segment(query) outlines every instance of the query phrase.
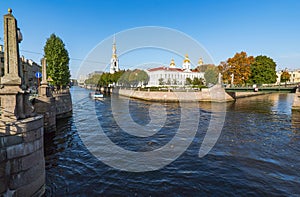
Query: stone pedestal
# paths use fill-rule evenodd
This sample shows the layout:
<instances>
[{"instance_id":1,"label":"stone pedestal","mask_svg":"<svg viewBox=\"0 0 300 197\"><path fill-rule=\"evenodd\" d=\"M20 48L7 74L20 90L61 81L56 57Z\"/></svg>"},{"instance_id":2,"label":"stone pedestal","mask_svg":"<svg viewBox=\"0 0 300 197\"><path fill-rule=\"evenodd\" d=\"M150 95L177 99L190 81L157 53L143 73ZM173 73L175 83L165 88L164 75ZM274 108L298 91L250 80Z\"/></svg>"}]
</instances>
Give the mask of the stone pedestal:
<instances>
[{"instance_id":1,"label":"stone pedestal","mask_svg":"<svg viewBox=\"0 0 300 197\"><path fill-rule=\"evenodd\" d=\"M23 99L23 95L22 93L18 86L5 86L4 88L0 90L1 106L2 110L1 119L6 122L12 121L16 121L14 120L25 118L24 112ZM19 90L20 90L20 91L16 91Z\"/></svg>"},{"instance_id":2,"label":"stone pedestal","mask_svg":"<svg viewBox=\"0 0 300 197\"><path fill-rule=\"evenodd\" d=\"M45 185L45 165L43 145L43 116L38 116L17 121L13 123L0 124L0 196L41 196L45 190L44 183Z\"/></svg>"},{"instance_id":3,"label":"stone pedestal","mask_svg":"<svg viewBox=\"0 0 300 197\"><path fill-rule=\"evenodd\" d=\"M13 17L11 9L8 9L9 13L4 16L4 74L1 78L1 83L3 87L0 91L1 104L2 112L2 120L7 122L8 121L14 121L18 119L25 118L24 112L23 99L22 91L20 87L21 85L20 71L19 56L19 48L18 44L21 39L21 35L17 27L17 20Z\"/></svg>"}]
</instances>

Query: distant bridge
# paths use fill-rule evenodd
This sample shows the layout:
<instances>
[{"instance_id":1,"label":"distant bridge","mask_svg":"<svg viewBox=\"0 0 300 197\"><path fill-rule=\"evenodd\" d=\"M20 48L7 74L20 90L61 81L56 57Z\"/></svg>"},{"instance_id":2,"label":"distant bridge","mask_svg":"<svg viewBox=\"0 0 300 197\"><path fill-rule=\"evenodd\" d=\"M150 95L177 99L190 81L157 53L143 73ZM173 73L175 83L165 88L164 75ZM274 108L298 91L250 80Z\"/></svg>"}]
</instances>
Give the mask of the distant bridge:
<instances>
[{"instance_id":1,"label":"distant bridge","mask_svg":"<svg viewBox=\"0 0 300 197\"><path fill-rule=\"evenodd\" d=\"M228 92L270 92L287 93L295 93L297 89L297 86L289 87L277 86L273 86L275 87L259 87L256 89L252 87L235 87L225 88L225 91Z\"/></svg>"}]
</instances>

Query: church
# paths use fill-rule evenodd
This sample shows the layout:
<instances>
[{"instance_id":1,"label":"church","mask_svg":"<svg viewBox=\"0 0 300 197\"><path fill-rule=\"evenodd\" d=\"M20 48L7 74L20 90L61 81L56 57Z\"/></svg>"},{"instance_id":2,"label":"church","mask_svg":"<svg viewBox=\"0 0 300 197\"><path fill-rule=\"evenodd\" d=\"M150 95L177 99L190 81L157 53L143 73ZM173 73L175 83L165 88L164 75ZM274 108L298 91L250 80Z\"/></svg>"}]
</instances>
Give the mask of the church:
<instances>
[{"instance_id":1,"label":"church","mask_svg":"<svg viewBox=\"0 0 300 197\"><path fill-rule=\"evenodd\" d=\"M110 73L113 74L114 74L114 73L119 71L119 60L117 56L117 51L116 46L115 35L114 37L112 51L112 56L110 64Z\"/></svg>"},{"instance_id":2,"label":"church","mask_svg":"<svg viewBox=\"0 0 300 197\"><path fill-rule=\"evenodd\" d=\"M170 63L169 67L164 66L153 68L147 69L144 71L148 74L149 78L149 81L147 85L148 87L157 86L183 86L188 85L186 81L187 77L188 78L192 80L195 78L202 79L204 80L204 72L200 72L196 70L191 69L191 62L188 56L186 54L181 68L177 68L174 60L172 59ZM110 73L113 74L119 71L119 60L117 54L116 44L115 37L114 37L112 49L112 56L110 64ZM203 61L201 57L198 62L198 66L203 65Z\"/></svg>"},{"instance_id":3,"label":"church","mask_svg":"<svg viewBox=\"0 0 300 197\"><path fill-rule=\"evenodd\" d=\"M183 86L187 85L186 83L186 79L189 78L192 80L195 78L202 79L204 80L204 72L199 72L196 70L192 70L191 67L191 63L189 58L188 55L185 55L185 60L184 58L182 66L181 68L177 68L175 63L173 59L171 61L169 67L164 66L153 68L152 68L145 70L149 76L149 81L147 87L156 86L167 85L176 86ZM202 58L200 58L198 62L198 66L202 65L203 63Z\"/></svg>"}]
</instances>

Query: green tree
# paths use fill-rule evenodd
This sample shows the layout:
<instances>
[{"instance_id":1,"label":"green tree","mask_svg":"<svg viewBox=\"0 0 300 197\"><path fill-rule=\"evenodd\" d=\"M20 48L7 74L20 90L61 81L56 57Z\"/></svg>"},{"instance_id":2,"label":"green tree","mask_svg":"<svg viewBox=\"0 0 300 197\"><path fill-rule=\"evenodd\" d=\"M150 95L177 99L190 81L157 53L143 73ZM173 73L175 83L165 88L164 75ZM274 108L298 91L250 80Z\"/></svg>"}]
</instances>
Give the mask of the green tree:
<instances>
[{"instance_id":1,"label":"green tree","mask_svg":"<svg viewBox=\"0 0 300 197\"><path fill-rule=\"evenodd\" d=\"M196 70L199 72L206 72L207 69L211 67L212 67L216 66L212 64L202 64L204 65L197 66Z\"/></svg>"},{"instance_id":2,"label":"green tree","mask_svg":"<svg viewBox=\"0 0 300 197\"><path fill-rule=\"evenodd\" d=\"M44 56L47 60L47 76L52 78L53 81L51 83L57 87L63 88L61 87L69 84L70 80L69 61L70 60L68 52L65 48L65 44L63 42L59 37L54 34L51 34L50 38L48 38L44 47Z\"/></svg>"},{"instance_id":3,"label":"green tree","mask_svg":"<svg viewBox=\"0 0 300 197\"><path fill-rule=\"evenodd\" d=\"M192 80L192 85L197 86L203 85L203 81L200 77L200 79L196 77Z\"/></svg>"},{"instance_id":4,"label":"green tree","mask_svg":"<svg viewBox=\"0 0 300 197\"><path fill-rule=\"evenodd\" d=\"M208 84L216 84L218 81L218 74L219 72L218 67L217 67L213 65L206 68L208 69L205 70L204 77L207 85Z\"/></svg>"},{"instance_id":5,"label":"green tree","mask_svg":"<svg viewBox=\"0 0 300 197\"><path fill-rule=\"evenodd\" d=\"M149 75L143 70L137 70L137 74L136 78L137 76L137 81L141 83L142 85L146 85L149 81Z\"/></svg>"},{"instance_id":6,"label":"green tree","mask_svg":"<svg viewBox=\"0 0 300 197\"><path fill-rule=\"evenodd\" d=\"M164 79L163 78L159 78L159 85L164 85Z\"/></svg>"},{"instance_id":7,"label":"green tree","mask_svg":"<svg viewBox=\"0 0 300 197\"><path fill-rule=\"evenodd\" d=\"M148 74L144 71L143 70L135 69L135 70L131 71L133 70L122 71L122 73L116 72L118 73L114 73L113 76L114 79L113 82L118 82L119 85L124 86L137 86L140 84L144 85L148 83L149 79L149 78ZM116 76L114 76L114 75L118 75ZM114 81L115 80L117 81Z\"/></svg>"},{"instance_id":8,"label":"green tree","mask_svg":"<svg viewBox=\"0 0 300 197\"><path fill-rule=\"evenodd\" d=\"M171 79L169 77L166 83L166 85L171 85Z\"/></svg>"},{"instance_id":9,"label":"green tree","mask_svg":"<svg viewBox=\"0 0 300 197\"><path fill-rule=\"evenodd\" d=\"M101 75L103 74L93 74L95 75L91 76L92 77L85 80L85 84L96 85L98 84L101 78Z\"/></svg>"},{"instance_id":10,"label":"green tree","mask_svg":"<svg viewBox=\"0 0 300 197\"><path fill-rule=\"evenodd\" d=\"M192 83L192 79L188 77L186 79L186 85L191 85Z\"/></svg>"},{"instance_id":11,"label":"green tree","mask_svg":"<svg viewBox=\"0 0 300 197\"><path fill-rule=\"evenodd\" d=\"M250 69L251 67L251 74L249 80L250 83L257 84L266 84L275 83L277 78L276 71L276 63L269 57L260 55L260 56L255 57L255 61L251 64Z\"/></svg>"}]
</instances>

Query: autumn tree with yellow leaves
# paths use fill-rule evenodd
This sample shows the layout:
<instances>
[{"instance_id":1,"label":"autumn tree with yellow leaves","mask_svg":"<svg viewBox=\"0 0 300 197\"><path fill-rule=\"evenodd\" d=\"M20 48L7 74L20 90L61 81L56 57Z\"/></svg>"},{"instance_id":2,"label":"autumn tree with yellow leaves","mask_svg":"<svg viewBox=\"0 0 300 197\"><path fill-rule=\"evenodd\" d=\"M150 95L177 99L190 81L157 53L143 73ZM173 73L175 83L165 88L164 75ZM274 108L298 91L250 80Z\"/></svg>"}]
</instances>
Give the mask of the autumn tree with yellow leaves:
<instances>
[{"instance_id":1,"label":"autumn tree with yellow leaves","mask_svg":"<svg viewBox=\"0 0 300 197\"><path fill-rule=\"evenodd\" d=\"M223 76L223 81L229 83L231 82L232 74L234 78L233 83L234 84L245 84L249 78L251 74L251 65L254 61L255 60L253 56L247 56L247 53L242 51L243 52L237 53L233 56L235 57L230 58L225 62L221 62L220 66L219 64L219 69Z\"/></svg>"}]
</instances>

